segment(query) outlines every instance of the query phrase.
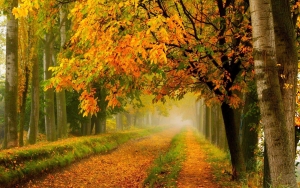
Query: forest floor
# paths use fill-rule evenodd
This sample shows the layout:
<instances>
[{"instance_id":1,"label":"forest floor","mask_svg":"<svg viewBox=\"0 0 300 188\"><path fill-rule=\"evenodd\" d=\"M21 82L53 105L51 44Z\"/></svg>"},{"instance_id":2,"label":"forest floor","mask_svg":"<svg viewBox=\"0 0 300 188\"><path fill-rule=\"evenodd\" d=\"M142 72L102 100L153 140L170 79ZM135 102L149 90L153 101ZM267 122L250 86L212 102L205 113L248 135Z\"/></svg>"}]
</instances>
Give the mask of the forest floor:
<instances>
[{"instance_id":1,"label":"forest floor","mask_svg":"<svg viewBox=\"0 0 300 188\"><path fill-rule=\"evenodd\" d=\"M102 188L103 187L126 187L130 188L139 187L143 187L143 183L147 175L148 170L151 166L153 161L162 153L167 150L173 137L180 132L180 128L171 128L141 139L130 141L120 146L116 150L104 155L96 155L73 164L59 171L50 173L44 176L32 180L17 187L33 188L38 187L65 187L85 187L89 188L98 187ZM178 187L190 188L199 187L215 188L222 187L214 183L214 178L209 164L205 162L206 156L205 152L201 151L201 147L197 141L191 129L188 129L186 136L186 161L183 162L182 169L179 175L177 183Z\"/></svg>"},{"instance_id":2,"label":"forest floor","mask_svg":"<svg viewBox=\"0 0 300 188\"><path fill-rule=\"evenodd\" d=\"M221 187L213 181L215 179L212 173L211 167L209 163L205 162L207 157L204 151L201 150L201 147L199 143L196 139L191 129L188 129L186 137L186 159L184 163L183 164L182 169L179 175L178 180L178 185L177 183L178 188L195 188L193 187L217 188Z\"/></svg>"}]
</instances>

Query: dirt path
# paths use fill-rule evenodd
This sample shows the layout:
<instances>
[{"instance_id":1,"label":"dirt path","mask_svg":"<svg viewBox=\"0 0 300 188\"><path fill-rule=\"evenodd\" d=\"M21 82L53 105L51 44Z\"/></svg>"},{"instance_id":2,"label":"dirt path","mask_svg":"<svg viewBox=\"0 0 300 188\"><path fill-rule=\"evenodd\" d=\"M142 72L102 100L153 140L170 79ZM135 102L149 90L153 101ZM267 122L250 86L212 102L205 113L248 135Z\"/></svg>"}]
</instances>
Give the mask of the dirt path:
<instances>
[{"instance_id":1,"label":"dirt path","mask_svg":"<svg viewBox=\"0 0 300 188\"><path fill-rule=\"evenodd\" d=\"M74 164L60 172L53 173L49 174L41 180L36 180L29 182L21 187L31 188L38 187L51 187L55 188L62 187L66 188L67 187L82 187L93 188L112 187L116 188L121 187L129 187L127 188L142 187L143 182L147 175L147 170L150 166L152 162L162 151L167 149L173 136L180 131L178 129L169 129L137 141L132 141L120 146L117 150L105 155L97 155Z\"/></svg>"},{"instance_id":2,"label":"dirt path","mask_svg":"<svg viewBox=\"0 0 300 188\"><path fill-rule=\"evenodd\" d=\"M195 137L191 128L188 128L187 134L186 137L186 160L183 164L183 166L178 178L178 188L196 188L200 187L207 188L217 188L222 187L213 182L213 178L214 179L211 171L210 166L207 162L205 162L206 157L205 152L201 150L201 146L200 145L197 141Z\"/></svg>"}]
</instances>

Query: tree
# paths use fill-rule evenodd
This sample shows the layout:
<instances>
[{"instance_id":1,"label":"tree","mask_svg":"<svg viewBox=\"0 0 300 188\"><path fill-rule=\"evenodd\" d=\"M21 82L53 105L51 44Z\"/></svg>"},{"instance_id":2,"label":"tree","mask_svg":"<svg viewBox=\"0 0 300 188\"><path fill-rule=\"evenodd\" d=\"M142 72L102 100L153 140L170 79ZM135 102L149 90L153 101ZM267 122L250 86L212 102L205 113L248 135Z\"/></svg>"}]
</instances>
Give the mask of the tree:
<instances>
[{"instance_id":1,"label":"tree","mask_svg":"<svg viewBox=\"0 0 300 188\"><path fill-rule=\"evenodd\" d=\"M18 6L18 0L13 0L8 2L7 17L6 45L6 70L5 93L5 136L3 146L5 148L9 148L18 146L18 136L17 127L18 123L17 112L18 87L18 21L12 13L13 8Z\"/></svg>"},{"instance_id":2,"label":"tree","mask_svg":"<svg viewBox=\"0 0 300 188\"><path fill-rule=\"evenodd\" d=\"M61 90L61 91L56 93L56 97L57 117L57 121L58 137L61 138L66 138L67 136L67 118L66 105L66 101L65 90ZM65 44L66 40L66 22L67 18L66 11L66 6L64 5L60 5L60 29L61 47L62 49ZM57 58L55 57L54 57L55 59Z\"/></svg>"},{"instance_id":3,"label":"tree","mask_svg":"<svg viewBox=\"0 0 300 188\"><path fill-rule=\"evenodd\" d=\"M252 79L251 74L252 67L250 36L251 27L247 14L248 4L243 1L209 1L205 3L197 1L181 1L144 1L137 3L129 1L119 3L112 1L104 5L91 1L87 3L76 2L71 12L74 33L60 59L60 65L52 69L55 75L48 87L66 88L81 92L81 105L85 115L96 113L99 109L97 105L91 84L97 80L101 80L102 86L106 88L109 92L107 97L108 105L113 107L120 105L119 100L126 97L136 90L143 90L156 96L156 101L164 100L164 96L181 99L187 92L192 91L201 95L206 98L208 103L220 103L230 150L233 169L233 179L238 179L242 177L245 171L245 167L239 142L239 125L235 124L234 112L233 108L238 107L242 101L234 92L241 91L246 85L245 80Z\"/></svg>"},{"instance_id":4,"label":"tree","mask_svg":"<svg viewBox=\"0 0 300 188\"><path fill-rule=\"evenodd\" d=\"M242 139L241 143L247 171L250 172L255 170L257 166L257 159L256 152L258 148L258 135L260 127L259 125L260 117L260 113L258 105L257 92L256 85L255 81L247 83L249 84L250 92L245 94L245 103L242 112Z\"/></svg>"},{"instance_id":5,"label":"tree","mask_svg":"<svg viewBox=\"0 0 300 188\"><path fill-rule=\"evenodd\" d=\"M24 145L24 130L25 118L26 106L27 96L30 78L31 72L31 67L32 43L31 43L34 38L30 38L28 29L29 27L29 21L25 18L21 18L18 23L19 27L18 46L18 80L18 109L19 121L18 125L19 129L19 145L20 147Z\"/></svg>"},{"instance_id":6,"label":"tree","mask_svg":"<svg viewBox=\"0 0 300 188\"><path fill-rule=\"evenodd\" d=\"M45 127L47 139L49 141L54 141L57 139L56 130L55 120L54 101L54 90L53 88L46 91L45 90L44 97L44 101L45 105L44 109L45 113ZM44 59L44 79L45 81L51 78L52 76L51 70L49 70L49 67L53 66L52 56L53 50L54 36L52 32L48 32L50 33L46 33L45 38Z\"/></svg>"},{"instance_id":7,"label":"tree","mask_svg":"<svg viewBox=\"0 0 300 188\"><path fill-rule=\"evenodd\" d=\"M19 7L14 9L14 14L18 17L26 17L26 16L38 18L40 22L39 21L38 29L36 32L37 35L44 39L44 80L47 80L52 77L51 70L47 69L52 66L56 59L56 55L54 47L59 34L56 33L57 20L60 20L61 44L60 46L64 46L65 42L66 32L66 16L65 9L61 8L64 3L59 2L52 0L42 1L23 1ZM57 139L57 129L55 123L59 124L58 125L58 136L66 137L67 128L66 111L65 93L64 91L58 92L56 97L57 101L56 108L57 106L57 123L56 120L54 106L55 106L54 95L54 91L55 90L51 89L45 92L44 98L45 106L45 127L48 140L53 141ZM61 9L61 19L57 19L57 14Z\"/></svg>"},{"instance_id":8,"label":"tree","mask_svg":"<svg viewBox=\"0 0 300 188\"><path fill-rule=\"evenodd\" d=\"M38 37L36 36L37 24L35 20L36 20L34 16L32 16L32 18L30 22L29 23L29 37L28 35L29 40L30 58L32 68L31 71L31 108L29 124L28 135L28 140L29 144L35 144L37 140L38 132L38 128L40 116L40 76L39 78L40 73L39 69L38 52Z\"/></svg>"},{"instance_id":9,"label":"tree","mask_svg":"<svg viewBox=\"0 0 300 188\"><path fill-rule=\"evenodd\" d=\"M289 148L292 152L292 158L295 158L294 146L295 128L296 90L297 86L298 64L298 54L296 46L295 25L292 19L297 19L298 15L294 15L294 18L291 17L290 1L286 0L282 1L272 0L272 9L274 22L275 43L276 47L276 58L279 65L278 67L279 69L279 80L285 116L286 125L288 130L288 137L290 141L290 148Z\"/></svg>"},{"instance_id":10,"label":"tree","mask_svg":"<svg viewBox=\"0 0 300 188\"><path fill-rule=\"evenodd\" d=\"M257 86L259 103L262 120L262 124L264 128L265 137L267 149L267 153L270 169L271 186L277 187L282 186L297 187L294 171L294 160L292 152L290 149L290 142L288 129L286 123L283 101L279 80L277 52L276 47L277 49L276 38L279 34L274 31L279 27L273 27L280 23L277 18L273 18L273 11L271 4L277 2L268 0L258 1L250 0L250 6L253 30L253 44L254 50L255 72L257 80ZM285 14L285 8L281 7L280 11L275 14L283 13L281 16L287 21L291 20L290 15L292 14ZM284 25L285 29L289 30L289 27Z\"/></svg>"},{"instance_id":11,"label":"tree","mask_svg":"<svg viewBox=\"0 0 300 188\"><path fill-rule=\"evenodd\" d=\"M29 132L28 140L29 144L35 144L37 140L38 131L39 117L40 116L39 113L40 102L39 95L40 82L39 77L39 68L37 56L34 52L34 55L32 59L33 66L32 67L32 76L31 95L31 111L30 115Z\"/></svg>"}]
</instances>

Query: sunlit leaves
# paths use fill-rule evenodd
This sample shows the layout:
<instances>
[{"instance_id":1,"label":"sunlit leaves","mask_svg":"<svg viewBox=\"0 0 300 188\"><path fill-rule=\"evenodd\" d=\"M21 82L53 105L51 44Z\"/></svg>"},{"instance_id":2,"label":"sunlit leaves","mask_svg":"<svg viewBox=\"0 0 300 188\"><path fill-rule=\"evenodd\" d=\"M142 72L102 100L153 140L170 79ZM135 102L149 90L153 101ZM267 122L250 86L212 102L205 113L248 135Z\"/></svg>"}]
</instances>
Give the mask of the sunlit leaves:
<instances>
[{"instance_id":1,"label":"sunlit leaves","mask_svg":"<svg viewBox=\"0 0 300 188\"><path fill-rule=\"evenodd\" d=\"M240 103L228 92L235 91L241 91L245 85L241 84L251 73L252 60L249 56L251 49L249 45L249 21L247 16L240 17L246 12L240 1L225 8L225 16L220 17L218 6L214 1L199 2L195 1L129 1L112 1L108 2L88 0L84 2L76 1L69 15L73 23L71 28L74 32L65 50L60 53L59 60L60 65L54 69L54 77L51 81L50 87L65 88L72 88L79 92L87 91L93 82L99 82L110 92L106 98L109 106L113 107L121 105L120 101L136 90L145 90L145 93L154 94L157 101L164 100L164 96L169 96L173 98L179 98L189 91L204 94L208 92L206 96L217 97L220 102L233 102L232 106L236 106ZM237 73L231 71L234 69L238 70L243 67L243 79L236 79ZM218 96L210 95L209 89ZM88 108L87 104L80 107ZM95 108L87 110L92 112Z\"/></svg>"},{"instance_id":2,"label":"sunlit leaves","mask_svg":"<svg viewBox=\"0 0 300 188\"><path fill-rule=\"evenodd\" d=\"M84 116L88 116L89 114L93 115L97 113L99 111L99 107L97 105L97 98L94 97L95 91L96 90L92 88L90 92L89 92L85 90L82 92L79 98L80 102L80 113L84 114L82 115Z\"/></svg>"},{"instance_id":3,"label":"sunlit leaves","mask_svg":"<svg viewBox=\"0 0 300 188\"><path fill-rule=\"evenodd\" d=\"M39 0L21 0L20 6L18 8L14 8L13 10L13 14L14 14L16 18L25 17L27 17L28 13L34 10L35 9L39 9L40 5L39 4Z\"/></svg>"}]
</instances>

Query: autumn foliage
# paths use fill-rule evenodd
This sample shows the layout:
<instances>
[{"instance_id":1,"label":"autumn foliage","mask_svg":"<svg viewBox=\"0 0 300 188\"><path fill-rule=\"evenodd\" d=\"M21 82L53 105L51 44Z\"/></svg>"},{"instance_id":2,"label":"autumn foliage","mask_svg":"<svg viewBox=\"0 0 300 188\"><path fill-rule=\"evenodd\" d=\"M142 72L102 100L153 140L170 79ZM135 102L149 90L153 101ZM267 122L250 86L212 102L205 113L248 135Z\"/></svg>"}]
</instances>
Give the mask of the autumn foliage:
<instances>
[{"instance_id":1,"label":"autumn foliage","mask_svg":"<svg viewBox=\"0 0 300 188\"><path fill-rule=\"evenodd\" d=\"M245 90L245 80L251 78L252 62L250 54L249 33L251 29L248 18L243 15L248 8L239 1L235 4L219 4L208 1L208 3L192 1L139 2L133 1L103 3L92 1L77 1L69 14L73 24L72 30L75 31L59 56L60 65L51 69L54 75L47 87L55 87L57 91L63 88L72 89L82 93L80 98L82 102L81 107L86 113L96 113L99 109L93 98L93 92L92 83L98 83L109 90L107 98L111 107L120 106L120 99L137 90L142 90L146 93L154 94L157 100L162 100L166 95L176 98L180 98L189 91L197 92L213 102L225 102L237 108L241 101L238 96L232 92Z\"/></svg>"}]
</instances>

